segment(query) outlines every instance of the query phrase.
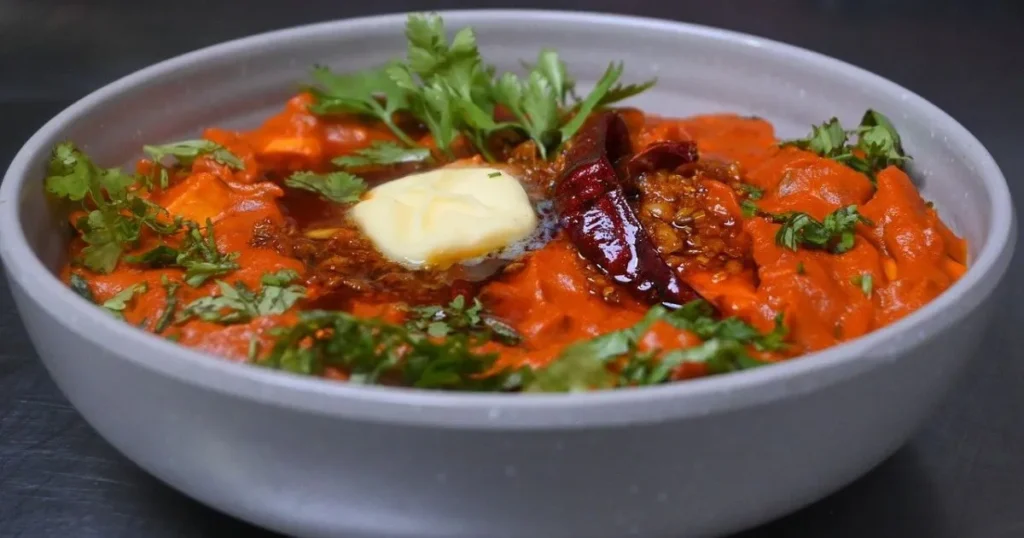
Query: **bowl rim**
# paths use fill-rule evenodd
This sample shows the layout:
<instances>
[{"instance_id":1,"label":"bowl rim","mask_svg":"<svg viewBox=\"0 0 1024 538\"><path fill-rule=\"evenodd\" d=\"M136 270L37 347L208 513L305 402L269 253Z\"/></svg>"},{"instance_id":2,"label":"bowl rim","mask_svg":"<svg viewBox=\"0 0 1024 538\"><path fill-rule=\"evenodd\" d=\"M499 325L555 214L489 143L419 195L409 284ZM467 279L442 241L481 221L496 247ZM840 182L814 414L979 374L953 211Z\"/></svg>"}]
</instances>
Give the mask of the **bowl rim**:
<instances>
[{"instance_id":1,"label":"bowl rim","mask_svg":"<svg viewBox=\"0 0 1024 538\"><path fill-rule=\"evenodd\" d=\"M516 9L438 11L450 25L470 25L488 20L535 20L593 26L609 25L641 32L647 30L667 31L731 46L749 47L830 74L853 77L883 93L898 94L912 114L926 115L962 147L965 157L981 165L977 169L992 204L986 243L964 276L937 298L901 320L856 339L770 367L664 385L572 394L518 394L456 393L396 387L362 386L258 368L178 345L107 316L96 316L96 307L81 299L50 272L30 247L20 223L19 199L39 173L32 157L51 148L42 146L83 112L154 77L197 62L239 54L254 46L361 28L400 29L407 15L398 13L322 22L256 34L192 51L143 68L106 85L70 105L40 128L23 146L12 161L0 189L0 253L10 282L68 331L139 367L199 389L217 391L236 398L322 415L369 421L448 428L503 429L575 428L648 423L733 410L815 390L901 357L906 351L969 314L989 294L1006 271L1014 246L1017 226L1009 189L997 163L979 141L953 118L918 95L886 79L845 62L809 50L752 35L688 23L605 13Z\"/></svg>"}]
</instances>

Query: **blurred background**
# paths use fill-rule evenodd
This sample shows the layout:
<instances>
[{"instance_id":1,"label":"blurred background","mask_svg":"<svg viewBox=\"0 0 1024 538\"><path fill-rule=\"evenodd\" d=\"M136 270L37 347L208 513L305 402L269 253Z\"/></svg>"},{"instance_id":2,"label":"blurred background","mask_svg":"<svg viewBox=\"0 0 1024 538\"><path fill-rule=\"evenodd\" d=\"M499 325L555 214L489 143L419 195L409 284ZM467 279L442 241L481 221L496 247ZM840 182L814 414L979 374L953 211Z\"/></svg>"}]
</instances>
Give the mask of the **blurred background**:
<instances>
[{"instance_id":1,"label":"blurred background","mask_svg":"<svg viewBox=\"0 0 1024 538\"><path fill-rule=\"evenodd\" d=\"M864 67L911 89L950 113L979 137L999 161L1019 204L1024 196L1024 4L1023 0L598 0L537 0L515 3L519 7L603 11L693 22L755 34L815 50ZM742 537L850 537L1007 538L1024 536L1024 395L1020 327L1024 320L1024 287L1012 276L1000 292L1002 315L989 331L986 356L975 359L960 385L919 435L885 464L845 490L795 515L748 533ZM146 65L200 47L249 34L306 23L385 12L510 6L493 0L401 1L290 0L286 1L236 0L0 0L0 165L5 165L32 132L59 110L98 87ZM150 478L109 448L68 405L39 364L16 315L7 288L0 283L0 500L0 536L197 537L262 533L201 506ZM1024 262L1019 248L1016 268Z\"/></svg>"}]
</instances>

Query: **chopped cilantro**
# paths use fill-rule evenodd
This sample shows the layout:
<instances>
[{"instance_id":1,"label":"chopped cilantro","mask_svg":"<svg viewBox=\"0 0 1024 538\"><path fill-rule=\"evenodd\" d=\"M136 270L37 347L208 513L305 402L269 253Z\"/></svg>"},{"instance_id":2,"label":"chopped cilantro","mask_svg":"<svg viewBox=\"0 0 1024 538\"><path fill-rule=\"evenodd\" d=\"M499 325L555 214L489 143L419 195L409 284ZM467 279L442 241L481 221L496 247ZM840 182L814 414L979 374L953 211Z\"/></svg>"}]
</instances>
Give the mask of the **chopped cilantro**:
<instances>
[{"instance_id":1,"label":"chopped cilantro","mask_svg":"<svg viewBox=\"0 0 1024 538\"><path fill-rule=\"evenodd\" d=\"M245 169L242 160L222 146L210 140L197 139L195 140L187 140L160 145L147 145L143 147L144 152L155 162L162 164L167 157L173 157L179 164L190 167L197 157L208 156L216 162L238 170ZM161 176L161 185L165 182Z\"/></svg>"},{"instance_id":2,"label":"chopped cilantro","mask_svg":"<svg viewBox=\"0 0 1024 538\"><path fill-rule=\"evenodd\" d=\"M330 201L338 203L353 203L358 202L360 197L366 189L366 184L361 178L346 172L338 172L324 174L318 174L310 172L296 172L285 180L285 186L313 192Z\"/></svg>"}]
</instances>

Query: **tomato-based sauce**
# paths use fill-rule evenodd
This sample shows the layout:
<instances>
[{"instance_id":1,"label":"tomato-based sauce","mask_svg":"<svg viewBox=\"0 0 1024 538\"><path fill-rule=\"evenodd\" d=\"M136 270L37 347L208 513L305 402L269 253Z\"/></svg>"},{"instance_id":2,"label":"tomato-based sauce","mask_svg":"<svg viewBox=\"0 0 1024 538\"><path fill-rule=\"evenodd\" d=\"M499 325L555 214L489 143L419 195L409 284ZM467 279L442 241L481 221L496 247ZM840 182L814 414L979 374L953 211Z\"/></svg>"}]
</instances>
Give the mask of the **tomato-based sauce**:
<instances>
[{"instance_id":1,"label":"tomato-based sauce","mask_svg":"<svg viewBox=\"0 0 1024 538\"><path fill-rule=\"evenodd\" d=\"M468 340L472 351L495 359L469 380L485 378L491 373L541 369L572 354L575 345L642 326L626 347L601 360L624 378L618 385L644 384L653 363L631 364L625 354L645 360L676 350L693 350L717 337L716 345L732 346L731 359L766 363L789 359L861 336L906 316L949 288L966 271L967 244L949 229L899 166L890 164L865 172L848 161L868 157L861 148L841 157L805 144L780 144L768 120L725 114L666 119L634 109L619 109L610 123L588 122L563 151L541 158L536 141L502 135L478 152L465 135L443 147L422 123L398 113L394 118L408 136L398 137L389 126L360 115L315 113L316 94L302 93L254 130L207 129L202 137L237 158L237 164L209 152L174 167L151 158L137 163L137 174L150 179L133 194L159 207L156 224L199 223L215 245L213 263L225 267L198 278L202 269L183 262L188 245L183 232L159 233L145 226L108 272L81 262L91 256L81 220L93 206L72 212L70 220L83 235L73 240L62 277L98 304L111 306L126 322L191 347L234 360L258 362L270 353L295 361L315 338L344 332L342 325L316 326L290 343L292 355L282 352L283 330L302 322L304 311L336 311L398 327L425 315L421 335L396 346L398 361L421 341L440 342L459 327L437 328L425 310L459 301L480 306L466 319L499 327L488 338ZM386 143L407 144L410 140L431 150L436 160L370 164L348 169L369 187L439 166L495 166L518 178L535 207L557 210L557 224L512 258L413 269L382 254L348 215L359 196L297 189L289 180L297 172L325 175L338 171L337 159ZM689 293L710 305L701 321L680 324L663 317L647 322L652 307L662 301L670 311ZM201 299L269 289L268 275L293 275L290 281L240 307L230 303L180 312ZM673 363L671 380L685 379L722 371L695 351ZM353 380L357 375L341 361L305 369L332 379ZM163 244L180 255L161 264L137 261ZM589 151L609 166L572 171L573 160ZM729 326L700 327L734 318L759 337L732 336ZM385 341L349 341L371 354ZM664 154L627 159L661 143ZM558 191L569 180L580 182L576 193ZM264 306L292 293L277 309ZM615 141L619 124L625 126L625 138ZM337 177L337 190L354 179ZM392 371L388 383L406 383ZM586 213L572 204L594 203ZM494 117L513 116L499 106ZM775 330L783 341L765 340ZM644 274L644 264L658 265Z\"/></svg>"}]
</instances>

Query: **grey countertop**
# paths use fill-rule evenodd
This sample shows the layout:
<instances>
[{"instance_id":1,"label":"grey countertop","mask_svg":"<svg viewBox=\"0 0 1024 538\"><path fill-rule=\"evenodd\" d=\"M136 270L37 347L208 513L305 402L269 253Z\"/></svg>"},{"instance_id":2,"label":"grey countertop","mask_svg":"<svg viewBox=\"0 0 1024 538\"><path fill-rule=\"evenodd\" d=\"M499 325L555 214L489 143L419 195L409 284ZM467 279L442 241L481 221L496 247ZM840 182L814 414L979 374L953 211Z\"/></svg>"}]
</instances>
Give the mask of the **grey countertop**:
<instances>
[{"instance_id":1,"label":"grey countertop","mask_svg":"<svg viewBox=\"0 0 1024 538\"><path fill-rule=\"evenodd\" d=\"M951 113L980 138L1002 166L1019 206L1024 197L1024 2L1012 0L877 0L673 1L523 1L517 6L606 11L675 19L744 31L813 49L870 69L912 89ZM802 511L741 535L745 538L778 537L869 537L994 538L1024 536L1024 329L1023 252L1019 249L1008 280L999 291L999 314L964 378L913 440L889 460L851 486ZM509 6L502 2L453 0L439 2L384 0L368 3L309 0L293 2L202 0L155 2L119 0L4 0L0 10L0 163L6 163L36 128L70 102L117 77L171 55L247 34L309 22L381 12L410 10ZM0 537L187 537L268 534L199 505L148 476L107 445L68 404L42 368L15 312L9 291L0 283Z\"/></svg>"}]
</instances>

